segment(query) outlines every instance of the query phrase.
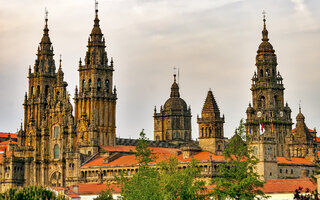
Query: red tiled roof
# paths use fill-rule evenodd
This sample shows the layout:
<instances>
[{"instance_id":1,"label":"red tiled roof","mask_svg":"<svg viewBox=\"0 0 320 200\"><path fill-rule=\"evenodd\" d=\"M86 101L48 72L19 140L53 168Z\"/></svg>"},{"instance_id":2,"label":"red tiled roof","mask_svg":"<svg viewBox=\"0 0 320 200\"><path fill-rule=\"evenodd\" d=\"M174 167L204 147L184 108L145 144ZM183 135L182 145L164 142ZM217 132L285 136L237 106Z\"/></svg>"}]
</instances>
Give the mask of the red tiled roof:
<instances>
[{"instance_id":1,"label":"red tiled roof","mask_svg":"<svg viewBox=\"0 0 320 200\"><path fill-rule=\"evenodd\" d=\"M52 187L52 189L58 191L65 190L67 188L61 187Z\"/></svg>"},{"instance_id":2,"label":"red tiled roof","mask_svg":"<svg viewBox=\"0 0 320 200\"><path fill-rule=\"evenodd\" d=\"M276 158L278 163L281 164L293 164L308 165L314 165L313 163L304 158L295 158L293 157L289 159L291 160L288 160L284 157L278 157Z\"/></svg>"},{"instance_id":3,"label":"red tiled roof","mask_svg":"<svg viewBox=\"0 0 320 200\"><path fill-rule=\"evenodd\" d=\"M318 143L320 143L320 137L316 137L317 144Z\"/></svg>"},{"instance_id":4,"label":"red tiled roof","mask_svg":"<svg viewBox=\"0 0 320 200\"><path fill-rule=\"evenodd\" d=\"M88 163L87 163L81 167L103 166L115 166L120 165L124 166L131 165L135 165L139 163L136 159L135 155L124 155L108 163L104 163L104 159L106 159L106 157L100 157L100 156ZM211 159L215 161L224 161L224 156L218 156L208 152L199 152L199 153L193 156L193 158L198 160L201 161L208 161L210 160L210 156L211 154ZM160 162L170 157L171 156L176 156L177 158L179 162L187 162L192 160L192 158L190 157L184 160L182 154L181 154L177 156L175 155L177 154L172 154L166 153L168 154L161 153L163 154L158 154L157 153L155 162L152 162L151 164Z\"/></svg>"},{"instance_id":5,"label":"red tiled roof","mask_svg":"<svg viewBox=\"0 0 320 200\"><path fill-rule=\"evenodd\" d=\"M112 194L120 194L121 190L121 186L118 184L109 184L111 185L103 184L78 184L79 189L78 190L78 194L81 195L98 194L100 194L102 191L107 189L107 188L111 190ZM71 186L70 191L72 191L72 187Z\"/></svg>"},{"instance_id":6,"label":"red tiled roof","mask_svg":"<svg viewBox=\"0 0 320 200\"><path fill-rule=\"evenodd\" d=\"M9 141L2 141L4 142L0 142L0 145L5 145L9 144ZM12 140L12 144L17 144L17 142L13 141Z\"/></svg>"},{"instance_id":7,"label":"red tiled roof","mask_svg":"<svg viewBox=\"0 0 320 200\"><path fill-rule=\"evenodd\" d=\"M312 191L313 191L318 187L314 183L310 181L311 180L307 178L305 179L284 179L270 180L266 181L262 190L263 192L268 194L273 193L291 193L293 194L295 190L302 186L304 192L307 188Z\"/></svg>"},{"instance_id":8,"label":"red tiled roof","mask_svg":"<svg viewBox=\"0 0 320 200\"><path fill-rule=\"evenodd\" d=\"M223 161L225 160L224 156L221 156L215 155L209 152L203 151L201 152L200 152L194 155L193 158L198 160L199 161L209 161L210 159L210 154L211 156L211 160L214 161ZM186 159L183 159L183 155L181 153L178 157L177 155L178 160L183 162L186 161L190 161L193 159L190 157Z\"/></svg>"},{"instance_id":9,"label":"red tiled roof","mask_svg":"<svg viewBox=\"0 0 320 200\"><path fill-rule=\"evenodd\" d=\"M8 138L9 136L8 135L10 134L11 138L17 138L17 135L13 133L9 133L0 132L0 138L4 138L2 137Z\"/></svg>"},{"instance_id":10,"label":"red tiled roof","mask_svg":"<svg viewBox=\"0 0 320 200\"><path fill-rule=\"evenodd\" d=\"M66 195L72 198L80 198L80 196L75 193L71 192L72 193L69 193Z\"/></svg>"},{"instance_id":11,"label":"red tiled roof","mask_svg":"<svg viewBox=\"0 0 320 200\"><path fill-rule=\"evenodd\" d=\"M109 146L105 145L100 147L104 149L104 150L116 152L126 152L135 151L136 147L137 146L131 146L121 145ZM153 147L149 147L150 150L152 150L152 153L157 153L157 154L161 153L170 154L177 153L175 152L180 151L180 149L170 148Z\"/></svg>"}]
</instances>

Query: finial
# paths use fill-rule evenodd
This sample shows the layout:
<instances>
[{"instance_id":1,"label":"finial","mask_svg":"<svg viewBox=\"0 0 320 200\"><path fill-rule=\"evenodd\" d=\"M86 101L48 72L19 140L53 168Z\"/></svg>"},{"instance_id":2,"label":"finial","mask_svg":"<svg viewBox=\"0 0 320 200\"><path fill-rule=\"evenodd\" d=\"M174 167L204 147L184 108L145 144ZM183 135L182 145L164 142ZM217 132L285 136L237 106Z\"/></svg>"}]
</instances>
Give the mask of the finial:
<instances>
[{"instance_id":1,"label":"finial","mask_svg":"<svg viewBox=\"0 0 320 200\"><path fill-rule=\"evenodd\" d=\"M210 87L209 89L210 93L212 91Z\"/></svg>"},{"instance_id":2,"label":"finial","mask_svg":"<svg viewBox=\"0 0 320 200\"><path fill-rule=\"evenodd\" d=\"M82 64L81 57L80 57L79 61L79 65L81 65Z\"/></svg>"},{"instance_id":3,"label":"finial","mask_svg":"<svg viewBox=\"0 0 320 200\"><path fill-rule=\"evenodd\" d=\"M47 25L48 17L48 12L46 6L45 9L45 19Z\"/></svg>"},{"instance_id":4,"label":"finial","mask_svg":"<svg viewBox=\"0 0 320 200\"><path fill-rule=\"evenodd\" d=\"M99 1L95 0L95 10L97 16L98 10L98 2Z\"/></svg>"},{"instance_id":5,"label":"finial","mask_svg":"<svg viewBox=\"0 0 320 200\"><path fill-rule=\"evenodd\" d=\"M299 113L301 113L301 100L299 100Z\"/></svg>"},{"instance_id":6,"label":"finial","mask_svg":"<svg viewBox=\"0 0 320 200\"><path fill-rule=\"evenodd\" d=\"M262 41L268 41L269 40L268 37L268 32L266 28L266 12L264 11L262 12L263 16L263 20L264 26L262 33L263 36Z\"/></svg>"},{"instance_id":7,"label":"finial","mask_svg":"<svg viewBox=\"0 0 320 200\"><path fill-rule=\"evenodd\" d=\"M176 74L174 74L174 82L176 82Z\"/></svg>"},{"instance_id":8,"label":"finial","mask_svg":"<svg viewBox=\"0 0 320 200\"><path fill-rule=\"evenodd\" d=\"M60 69L61 67L62 59L62 55L60 54L59 67Z\"/></svg>"}]
</instances>

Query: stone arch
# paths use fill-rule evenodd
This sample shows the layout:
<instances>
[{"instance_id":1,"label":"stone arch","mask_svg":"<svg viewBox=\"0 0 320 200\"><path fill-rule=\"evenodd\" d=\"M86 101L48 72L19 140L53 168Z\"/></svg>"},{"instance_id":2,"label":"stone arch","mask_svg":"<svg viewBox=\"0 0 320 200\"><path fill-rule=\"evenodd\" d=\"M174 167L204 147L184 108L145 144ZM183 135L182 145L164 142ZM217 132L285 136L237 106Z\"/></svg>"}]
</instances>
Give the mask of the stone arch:
<instances>
[{"instance_id":1,"label":"stone arch","mask_svg":"<svg viewBox=\"0 0 320 200\"><path fill-rule=\"evenodd\" d=\"M106 78L105 83L106 92L109 93L110 88L110 84L108 78L107 80Z\"/></svg>"},{"instance_id":2,"label":"stone arch","mask_svg":"<svg viewBox=\"0 0 320 200\"><path fill-rule=\"evenodd\" d=\"M51 186L55 187L60 186L62 186L61 177L61 173L57 171L56 171L52 173L49 180Z\"/></svg>"},{"instance_id":3,"label":"stone arch","mask_svg":"<svg viewBox=\"0 0 320 200\"><path fill-rule=\"evenodd\" d=\"M98 78L97 83L97 90L100 91L101 87L101 80L102 79Z\"/></svg>"}]
</instances>

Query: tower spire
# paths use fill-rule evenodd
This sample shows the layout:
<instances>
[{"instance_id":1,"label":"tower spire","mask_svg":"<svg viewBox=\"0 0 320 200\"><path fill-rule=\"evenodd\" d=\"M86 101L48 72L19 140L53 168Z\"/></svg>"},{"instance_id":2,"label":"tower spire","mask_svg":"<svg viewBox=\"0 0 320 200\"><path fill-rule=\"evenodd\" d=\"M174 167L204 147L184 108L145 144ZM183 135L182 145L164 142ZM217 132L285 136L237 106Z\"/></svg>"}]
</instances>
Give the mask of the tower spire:
<instances>
[{"instance_id":1,"label":"tower spire","mask_svg":"<svg viewBox=\"0 0 320 200\"><path fill-rule=\"evenodd\" d=\"M175 97L179 98L180 97L179 88L179 87L176 81L176 74L174 74L174 82L171 87L171 92L170 97Z\"/></svg>"},{"instance_id":2,"label":"tower spire","mask_svg":"<svg viewBox=\"0 0 320 200\"><path fill-rule=\"evenodd\" d=\"M266 28L266 12L264 11L262 12L263 16L263 20L264 26L262 33L262 41L268 41L269 40L268 37L268 32Z\"/></svg>"}]
</instances>

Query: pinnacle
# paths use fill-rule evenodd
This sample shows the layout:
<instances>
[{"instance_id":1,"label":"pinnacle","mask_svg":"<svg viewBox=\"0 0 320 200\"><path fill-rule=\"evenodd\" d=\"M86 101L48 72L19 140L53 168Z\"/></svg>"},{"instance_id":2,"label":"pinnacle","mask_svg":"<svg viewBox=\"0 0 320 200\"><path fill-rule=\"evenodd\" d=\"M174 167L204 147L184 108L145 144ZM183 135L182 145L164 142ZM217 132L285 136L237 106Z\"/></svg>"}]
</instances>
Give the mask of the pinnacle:
<instances>
[{"instance_id":1,"label":"pinnacle","mask_svg":"<svg viewBox=\"0 0 320 200\"><path fill-rule=\"evenodd\" d=\"M206 113L217 114L218 114L219 117L220 115L220 113L219 108L217 104L215 99L211 90L209 90L207 96L202 110L202 114Z\"/></svg>"}]
</instances>

